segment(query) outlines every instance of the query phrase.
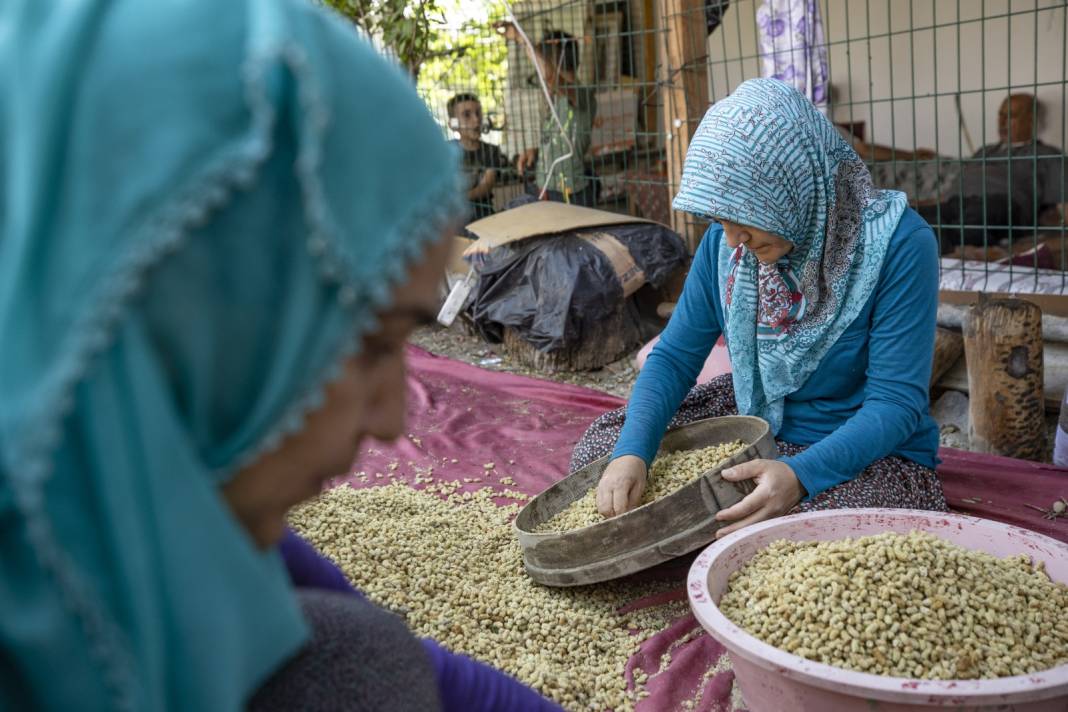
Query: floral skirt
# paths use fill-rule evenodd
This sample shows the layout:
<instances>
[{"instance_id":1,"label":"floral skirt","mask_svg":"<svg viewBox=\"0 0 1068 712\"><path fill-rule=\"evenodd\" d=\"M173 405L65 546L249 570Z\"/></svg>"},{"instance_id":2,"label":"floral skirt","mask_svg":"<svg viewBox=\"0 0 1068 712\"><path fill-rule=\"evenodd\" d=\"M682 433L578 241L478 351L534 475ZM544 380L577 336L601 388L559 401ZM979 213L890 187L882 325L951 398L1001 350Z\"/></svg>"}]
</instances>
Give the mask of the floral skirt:
<instances>
[{"instance_id":1,"label":"floral skirt","mask_svg":"<svg viewBox=\"0 0 1068 712\"><path fill-rule=\"evenodd\" d=\"M794 511L810 511L826 509L872 507L917 509L946 512L947 507L940 481L934 470L903 458L892 456L875 461L853 479L829 489L798 505ZM727 374L692 388L668 426L675 427L703 419L737 414L732 377ZM625 418L625 407L603 414L594 421L574 449L571 462L571 472L611 453L621 432ZM796 455L807 447L777 440L780 455Z\"/></svg>"}]
</instances>

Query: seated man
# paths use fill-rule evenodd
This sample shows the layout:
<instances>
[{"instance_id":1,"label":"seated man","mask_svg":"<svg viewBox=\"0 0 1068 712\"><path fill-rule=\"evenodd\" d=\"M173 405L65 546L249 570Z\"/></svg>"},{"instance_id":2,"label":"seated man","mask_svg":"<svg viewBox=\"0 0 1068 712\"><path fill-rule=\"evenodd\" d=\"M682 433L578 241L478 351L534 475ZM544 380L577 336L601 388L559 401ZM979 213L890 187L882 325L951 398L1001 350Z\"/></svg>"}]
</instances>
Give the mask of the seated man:
<instances>
[{"instance_id":1,"label":"seated man","mask_svg":"<svg viewBox=\"0 0 1068 712\"><path fill-rule=\"evenodd\" d=\"M986 245L1007 237L1031 236L1038 225L1052 221L1059 225L1065 215L1066 189L1068 182L1068 158L1059 150L1035 139L1036 101L1031 94L1013 94L1006 98L999 110L999 142L982 148L962 165L959 179L943 197L944 203L917 206L917 210L939 233L944 254L961 245Z\"/></svg>"}]
</instances>

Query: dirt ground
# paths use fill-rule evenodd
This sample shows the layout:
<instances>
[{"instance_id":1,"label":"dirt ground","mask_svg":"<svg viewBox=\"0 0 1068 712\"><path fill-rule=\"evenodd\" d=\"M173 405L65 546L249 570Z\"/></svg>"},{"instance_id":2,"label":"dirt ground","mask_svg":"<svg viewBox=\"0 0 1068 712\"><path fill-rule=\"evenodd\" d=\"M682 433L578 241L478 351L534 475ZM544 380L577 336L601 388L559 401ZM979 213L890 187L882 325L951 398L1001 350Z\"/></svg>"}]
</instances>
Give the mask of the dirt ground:
<instances>
[{"instance_id":1,"label":"dirt ground","mask_svg":"<svg viewBox=\"0 0 1068 712\"><path fill-rule=\"evenodd\" d=\"M500 345L488 344L477 336L469 335L457 322L451 327L430 326L418 329L411 339L412 343L431 352L491 370L521 374L569 384L584 386L624 398L628 397L637 374L631 354L596 371L547 373L528 368L509 357Z\"/></svg>"}]
</instances>

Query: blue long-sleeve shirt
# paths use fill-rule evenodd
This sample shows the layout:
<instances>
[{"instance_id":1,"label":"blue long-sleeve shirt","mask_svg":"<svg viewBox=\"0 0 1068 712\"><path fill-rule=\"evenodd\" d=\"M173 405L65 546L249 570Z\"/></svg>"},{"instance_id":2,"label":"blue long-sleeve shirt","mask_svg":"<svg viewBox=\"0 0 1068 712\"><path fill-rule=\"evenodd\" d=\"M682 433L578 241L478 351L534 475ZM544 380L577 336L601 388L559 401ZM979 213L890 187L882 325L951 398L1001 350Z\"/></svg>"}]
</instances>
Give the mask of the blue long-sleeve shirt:
<instances>
[{"instance_id":1,"label":"blue long-sleeve shirt","mask_svg":"<svg viewBox=\"0 0 1068 712\"><path fill-rule=\"evenodd\" d=\"M938 244L929 226L910 208L902 217L890 242L877 286L862 311L832 347L803 386L785 399L783 421L778 437L787 442L811 446L799 455L779 459L791 466L810 497L854 477L874 461L893 454L932 468L937 464L938 428L929 414L929 390L938 295ZM681 298L668 324L641 371L629 400L626 421L612 456L637 455L650 464L669 421L694 382L706 358L722 331L723 307L719 291L718 260L723 228L713 223L696 252Z\"/></svg>"}]
</instances>

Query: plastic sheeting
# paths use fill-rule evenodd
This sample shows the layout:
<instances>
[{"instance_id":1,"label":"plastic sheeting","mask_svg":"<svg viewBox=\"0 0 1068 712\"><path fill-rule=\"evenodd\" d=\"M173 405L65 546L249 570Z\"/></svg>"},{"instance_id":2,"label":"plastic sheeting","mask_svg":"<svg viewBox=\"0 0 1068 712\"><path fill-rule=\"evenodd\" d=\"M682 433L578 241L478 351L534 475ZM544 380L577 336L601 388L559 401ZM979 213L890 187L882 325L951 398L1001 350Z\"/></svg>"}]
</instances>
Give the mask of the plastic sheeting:
<instances>
[{"instance_id":1,"label":"plastic sheeting","mask_svg":"<svg viewBox=\"0 0 1068 712\"><path fill-rule=\"evenodd\" d=\"M623 342L634 347L642 343L636 299L625 294L623 285L608 256L579 236L605 232L623 244L636 266L642 270L647 284L660 288L687 260L685 245L678 235L663 225L647 223L601 227L567 234L532 238L499 246L486 255L479 269L480 275L470 313L479 331L490 340L500 341L503 327L515 329L525 341L541 351L547 352L578 346L596 324L618 316L621 309L626 309L631 317L623 320Z\"/></svg>"}]
</instances>

